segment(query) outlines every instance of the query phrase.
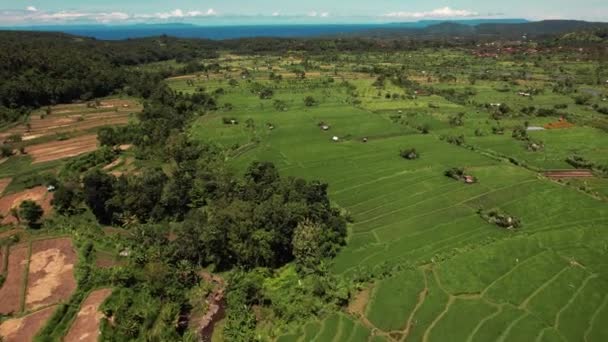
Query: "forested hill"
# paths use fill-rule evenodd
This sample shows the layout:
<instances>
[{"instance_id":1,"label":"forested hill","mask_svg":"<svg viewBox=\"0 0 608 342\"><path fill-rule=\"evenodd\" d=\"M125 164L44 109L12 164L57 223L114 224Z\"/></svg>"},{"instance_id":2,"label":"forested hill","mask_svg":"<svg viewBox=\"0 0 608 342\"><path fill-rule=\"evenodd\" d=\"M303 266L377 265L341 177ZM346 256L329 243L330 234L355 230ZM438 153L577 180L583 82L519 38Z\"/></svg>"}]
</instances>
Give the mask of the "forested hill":
<instances>
[{"instance_id":1,"label":"forested hill","mask_svg":"<svg viewBox=\"0 0 608 342\"><path fill-rule=\"evenodd\" d=\"M538 39L541 38L551 38L573 32L587 30L597 30L608 29L608 23L598 22L591 22L571 20L543 20L545 21L518 23L483 23L476 25L470 25L457 22L442 22L422 28L402 27L395 27L373 30L355 34L359 36L390 37L408 37L414 39L430 39L444 37L467 37L475 39L521 39L522 37Z\"/></svg>"},{"instance_id":2,"label":"forested hill","mask_svg":"<svg viewBox=\"0 0 608 342\"><path fill-rule=\"evenodd\" d=\"M345 36L306 38L249 38L221 41L175 38L166 36L116 41L103 41L60 33L38 32L0 31L0 125L16 121L28 114L31 109L58 103L67 103L77 100L87 100L127 90L128 95L139 96L137 89L142 83L141 75L125 67L160 61L175 60L186 64L185 73L190 73L206 67L200 63L200 59L216 57L219 50L227 50L242 54L279 53L294 50L306 51L311 53L382 51L391 52L417 48L422 45L428 46L472 45L481 40L496 39L548 38L570 37L563 43L590 40L577 38L580 32L596 32L589 37L597 40L604 36L601 32L608 30L608 23L593 23L578 21L544 21L528 23L486 23L474 26L447 22L429 26L423 29L401 28L371 31L353 36ZM156 74L157 78L171 76Z\"/></svg>"},{"instance_id":3,"label":"forested hill","mask_svg":"<svg viewBox=\"0 0 608 342\"><path fill-rule=\"evenodd\" d=\"M173 59L184 62L190 61L196 58L206 58L216 56L215 47L207 40L187 40L163 37L115 42L100 41L58 33L22 32L0 32L0 95L0 123L15 121L32 108L58 103L67 103L78 99L85 100L108 95L128 84L131 75L120 67Z\"/></svg>"}]
</instances>

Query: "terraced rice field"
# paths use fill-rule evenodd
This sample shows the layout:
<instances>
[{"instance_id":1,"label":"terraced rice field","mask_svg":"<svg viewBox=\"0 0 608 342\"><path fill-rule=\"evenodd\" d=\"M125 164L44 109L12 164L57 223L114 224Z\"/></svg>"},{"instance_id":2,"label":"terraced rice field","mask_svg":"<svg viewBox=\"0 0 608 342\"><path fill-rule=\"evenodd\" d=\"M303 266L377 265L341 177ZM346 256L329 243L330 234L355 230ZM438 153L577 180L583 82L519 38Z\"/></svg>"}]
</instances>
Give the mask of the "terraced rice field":
<instances>
[{"instance_id":1,"label":"terraced rice field","mask_svg":"<svg viewBox=\"0 0 608 342\"><path fill-rule=\"evenodd\" d=\"M607 330L601 322L608 316L608 213L606 203L577 190L551 181L532 169L515 165L494 155L514 156L540 169L567 168L564 158L577 149L591 158L604 149L599 142L607 139L599 131L586 127L532 133L547 139L547 151L537 154L529 153L509 135L470 138L473 148L455 146L439 139L442 134L466 134L468 140L477 126L488 128L484 112L466 118L473 124L454 128L447 123L449 114L468 109L438 96L398 101L374 99L375 92L364 93L361 106L348 106L344 90L337 86L282 85L275 89L275 97L288 103L289 111L278 112L240 86L230 90L221 100L235 104L235 111L204 116L193 126L192 135L203 140L209 139L235 149L231 162L240 172L253 160L273 161L283 174L327 181L332 202L349 213L354 222L350 227L348 244L333 261L332 271L341 276L354 278L358 274L390 274L375 281L368 301L361 304L360 314L345 312L331 314L280 337L278 341L534 341L604 341ZM523 227L517 231L504 230L483 220L477 211L498 208L522 220ZM477 184L467 185L444 176L444 171L453 167L462 167L479 179ZM411 147L420 152L420 159L409 161L399 157L399 150ZM301 98L307 95L320 99L320 106L310 108L303 106ZM413 127L422 123L431 125L431 134L421 135ZM598 135L598 139L588 145L580 137L585 134ZM238 125L224 125L221 119L227 116L237 118ZM399 124L390 117L399 111L403 116ZM358 80L360 88L369 87L370 80ZM319 122L331 127L326 131L320 129ZM429 102L440 109L429 110ZM244 125L249 118L255 125ZM408 114L420 110L424 115Z\"/></svg>"}]
</instances>

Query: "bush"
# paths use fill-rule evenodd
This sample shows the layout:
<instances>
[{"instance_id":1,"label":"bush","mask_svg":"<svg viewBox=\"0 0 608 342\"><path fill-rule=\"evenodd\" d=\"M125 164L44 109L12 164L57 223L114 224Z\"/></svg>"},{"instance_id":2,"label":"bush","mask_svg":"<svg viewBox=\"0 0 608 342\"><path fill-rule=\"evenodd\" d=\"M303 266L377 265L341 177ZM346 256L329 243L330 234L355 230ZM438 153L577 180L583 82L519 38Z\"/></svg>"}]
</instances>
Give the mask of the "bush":
<instances>
[{"instance_id":1,"label":"bush","mask_svg":"<svg viewBox=\"0 0 608 342\"><path fill-rule=\"evenodd\" d=\"M259 97L259 98L264 100L269 99L270 99L274 96L274 92L273 89L269 88L265 88L260 92Z\"/></svg>"},{"instance_id":2,"label":"bush","mask_svg":"<svg viewBox=\"0 0 608 342\"><path fill-rule=\"evenodd\" d=\"M305 106L310 107L317 105L317 101L311 96L307 96L304 100L304 102Z\"/></svg>"},{"instance_id":3,"label":"bush","mask_svg":"<svg viewBox=\"0 0 608 342\"><path fill-rule=\"evenodd\" d=\"M13 146L8 144L2 144L0 147L0 155L5 158L13 155Z\"/></svg>"},{"instance_id":4,"label":"bush","mask_svg":"<svg viewBox=\"0 0 608 342\"><path fill-rule=\"evenodd\" d=\"M465 139L464 135L460 135L458 136L444 136L443 135L442 140L448 141L447 142L454 145L461 146L465 143Z\"/></svg>"},{"instance_id":5,"label":"bush","mask_svg":"<svg viewBox=\"0 0 608 342\"><path fill-rule=\"evenodd\" d=\"M522 126L519 126L515 128L512 133L512 137L518 140L527 141L529 138L526 128Z\"/></svg>"},{"instance_id":6,"label":"bush","mask_svg":"<svg viewBox=\"0 0 608 342\"><path fill-rule=\"evenodd\" d=\"M487 212L481 209L477 211L479 215L490 224L494 224L502 228L511 229L516 229L522 226L520 219L508 214L504 213L498 209L494 209L487 211Z\"/></svg>"},{"instance_id":7,"label":"bush","mask_svg":"<svg viewBox=\"0 0 608 342\"><path fill-rule=\"evenodd\" d=\"M417 152L415 148L408 148L410 149L405 149L400 151L400 156L405 159L410 160L414 160L419 158L420 156L418 152Z\"/></svg>"}]
</instances>

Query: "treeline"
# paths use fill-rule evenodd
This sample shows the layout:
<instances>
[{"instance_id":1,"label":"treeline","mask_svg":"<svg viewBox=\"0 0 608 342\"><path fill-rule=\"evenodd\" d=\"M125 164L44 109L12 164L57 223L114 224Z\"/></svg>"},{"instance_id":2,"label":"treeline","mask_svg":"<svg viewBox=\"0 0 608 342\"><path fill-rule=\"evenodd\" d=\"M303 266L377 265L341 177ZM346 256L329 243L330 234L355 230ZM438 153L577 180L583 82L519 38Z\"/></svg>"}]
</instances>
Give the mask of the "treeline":
<instances>
[{"instance_id":1,"label":"treeline","mask_svg":"<svg viewBox=\"0 0 608 342\"><path fill-rule=\"evenodd\" d=\"M14 121L18 119L33 108L60 103L67 103L77 100L87 100L108 95L125 87L132 89L138 87L141 82L141 73L130 71L126 67L140 64L174 59L183 62L216 56L215 47L212 43L202 40L188 40L165 37L114 42L101 41L55 33L15 32L0 32L0 93L0 123Z\"/></svg>"},{"instance_id":2,"label":"treeline","mask_svg":"<svg viewBox=\"0 0 608 342\"><path fill-rule=\"evenodd\" d=\"M185 329L192 308L191 294L208 285L198 277L201 267L228 272L227 317L225 334L235 341L252 341L257 324L250 305L261 305L278 320L289 322L309 317L328 305L343 305L348 298L348 287L327 273L326 261L335 255L345 242L347 222L339 210L330 205L326 183L281 177L273 164L265 162L253 162L243 175L234 175L226 164L224 151L212 144L192 141L185 132L192 119L216 108L216 98L200 90L191 95L174 92L162 81L154 87L152 83L143 83L140 88L149 94L138 122L122 128L107 128L100 132L99 139L104 146L99 151L71 160L59 174L53 204L57 212L71 221L77 221L82 213L92 212L99 224L125 227L130 233L120 244L129 257L128 264L113 270L108 280L116 289L104 311L114 322L103 326L104 338L116 340L187 340L192 337ZM103 171L102 167L117 157L115 146L124 143L134 144L135 155L149 166L140 168L138 172L117 177ZM269 292L262 283L292 261L298 276L293 279L300 285Z\"/></svg>"}]
</instances>

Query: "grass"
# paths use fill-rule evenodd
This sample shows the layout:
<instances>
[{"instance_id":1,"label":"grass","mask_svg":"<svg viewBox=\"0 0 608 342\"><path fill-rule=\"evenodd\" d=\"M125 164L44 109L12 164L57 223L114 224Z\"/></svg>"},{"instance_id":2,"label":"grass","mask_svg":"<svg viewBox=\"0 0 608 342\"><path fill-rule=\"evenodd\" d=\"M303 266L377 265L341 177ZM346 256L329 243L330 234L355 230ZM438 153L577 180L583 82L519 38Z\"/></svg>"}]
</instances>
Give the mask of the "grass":
<instances>
[{"instance_id":1,"label":"grass","mask_svg":"<svg viewBox=\"0 0 608 342\"><path fill-rule=\"evenodd\" d=\"M587 83L586 64L562 60L563 54L535 64L516 60L475 59L463 51L419 50L388 56L369 53L358 60L347 54L340 54L333 65L338 76L333 84L312 73L305 81L285 80L279 83L267 81L267 72L255 70L252 81L240 80L236 88L217 77L195 79L194 85L183 79L170 80L171 86L180 91L192 91L201 85L208 90L223 88L226 94L217 97L220 106L230 103L234 108L200 117L189 130L192 137L202 141L214 141L233 151L227 157L235 172L242 172L253 160L273 161L283 175L326 181L333 204L348 212L354 221L349 230L348 244L333 261L331 271L338 276L350 277L360 273L377 274L390 269L388 277L377 282L365 316L379 330L374 339L407 334L407 340L461 340L465 341L512 340L582 340L582 336L603 337L604 330L597 322L605 317L605 306L582 304L589 301L601 302L608 263L602 263L608 252L606 247L608 216L604 202L574 188L581 184L559 184L540 177L536 170L571 168L564 159L575 153L601 164L608 162L606 133L587 125L598 117L588 106L574 104L573 97L551 91L551 71L564 64L563 73ZM456 94L470 93L463 102L436 95L411 97L413 89L401 89L387 81L381 90L373 86L376 77L352 72L355 64L401 66L409 78L438 91L454 90ZM367 341L371 333L361 320L338 315L304 325L300 341L321 340ZM511 137L511 130L527 122L533 126L556 121L558 117L539 117L520 113L523 107L553 108L555 104L565 104L568 118L576 124L575 128L529 132L531 139L543 141L545 148L538 152L528 152L524 143ZM497 208L522 220L520 231L506 231L481 219L476 210ZM461 166L480 180L476 185L466 185L443 176L444 170ZM490 117L492 110L484 105L499 102L509 105L511 113L498 122ZM255 82L274 88L274 100L260 100L253 90ZM399 157L399 150L413 147L420 151L420 158L410 162ZM230 61L235 69L244 68L254 70L255 56ZM584 186L601 193L608 188L602 179L592 179ZM502 81L498 75L512 75L526 69L530 76L511 82ZM544 88L540 94L527 99L516 94L527 87ZM465 146L450 145L440 137L464 135ZM451 126L450 117L463 112L464 126ZM440 82L438 72L454 74L456 81ZM285 102L287 111L278 111L272 106L275 99ZM287 70L292 62L273 60L273 66ZM319 104L308 108L302 100L310 94ZM499 125L505 129L505 135L492 135L492 127ZM485 79L469 82L469 75L490 74ZM225 125L222 118L234 118L239 124ZM353 86L350 90L340 82L342 76ZM320 75L331 75L331 68L321 68ZM318 127L321 122L331 127L326 132ZM422 126L428 127L430 134L419 134ZM419 302L424 283L428 288ZM387 100L386 93L400 95ZM528 167L514 165L510 158Z\"/></svg>"}]
</instances>

